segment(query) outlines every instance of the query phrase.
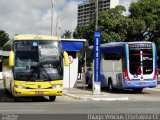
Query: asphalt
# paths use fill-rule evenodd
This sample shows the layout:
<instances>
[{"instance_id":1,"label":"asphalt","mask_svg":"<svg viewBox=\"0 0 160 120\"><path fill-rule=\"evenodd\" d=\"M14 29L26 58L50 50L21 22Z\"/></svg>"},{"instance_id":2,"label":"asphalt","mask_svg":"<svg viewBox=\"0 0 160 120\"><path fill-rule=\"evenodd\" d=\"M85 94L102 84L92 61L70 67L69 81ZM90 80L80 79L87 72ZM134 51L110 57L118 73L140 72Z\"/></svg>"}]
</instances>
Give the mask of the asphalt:
<instances>
[{"instance_id":1,"label":"asphalt","mask_svg":"<svg viewBox=\"0 0 160 120\"><path fill-rule=\"evenodd\" d=\"M70 97L74 99L86 101L127 101L130 99L127 97L123 97L119 94L113 94L111 93L106 90L101 90L100 94L94 94L92 90L93 89L85 88L85 89L82 87L78 87L80 88L64 88L63 93L63 95ZM151 89L149 90L160 91L160 84L157 84L159 85L155 88L148 88Z\"/></svg>"}]
</instances>

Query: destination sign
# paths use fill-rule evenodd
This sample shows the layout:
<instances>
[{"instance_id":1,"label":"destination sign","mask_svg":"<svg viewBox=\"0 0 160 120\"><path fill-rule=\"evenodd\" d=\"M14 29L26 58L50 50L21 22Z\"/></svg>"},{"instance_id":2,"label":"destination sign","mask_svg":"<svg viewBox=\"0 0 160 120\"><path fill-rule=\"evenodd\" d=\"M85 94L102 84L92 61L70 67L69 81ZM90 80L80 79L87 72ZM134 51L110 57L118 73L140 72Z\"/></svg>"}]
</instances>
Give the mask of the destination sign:
<instances>
[{"instance_id":1,"label":"destination sign","mask_svg":"<svg viewBox=\"0 0 160 120\"><path fill-rule=\"evenodd\" d=\"M152 48L152 44L146 43L142 43L144 44L129 44L129 48L132 50L136 50L136 49L140 50L145 49L151 49Z\"/></svg>"}]
</instances>

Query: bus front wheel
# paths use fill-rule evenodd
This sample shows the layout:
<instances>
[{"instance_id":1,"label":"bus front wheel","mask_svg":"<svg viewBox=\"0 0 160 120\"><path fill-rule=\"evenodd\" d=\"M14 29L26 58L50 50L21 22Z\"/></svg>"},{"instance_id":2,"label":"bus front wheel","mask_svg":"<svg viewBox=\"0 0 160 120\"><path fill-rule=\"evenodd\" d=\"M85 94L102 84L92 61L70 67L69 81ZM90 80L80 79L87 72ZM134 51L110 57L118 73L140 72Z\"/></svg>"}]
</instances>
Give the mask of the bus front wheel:
<instances>
[{"instance_id":1,"label":"bus front wheel","mask_svg":"<svg viewBox=\"0 0 160 120\"><path fill-rule=\"evenodd\" d=\"M49 96L49 100L51 101L55 101L56 100L56 96Z\"/></svg>"}]
</instances>

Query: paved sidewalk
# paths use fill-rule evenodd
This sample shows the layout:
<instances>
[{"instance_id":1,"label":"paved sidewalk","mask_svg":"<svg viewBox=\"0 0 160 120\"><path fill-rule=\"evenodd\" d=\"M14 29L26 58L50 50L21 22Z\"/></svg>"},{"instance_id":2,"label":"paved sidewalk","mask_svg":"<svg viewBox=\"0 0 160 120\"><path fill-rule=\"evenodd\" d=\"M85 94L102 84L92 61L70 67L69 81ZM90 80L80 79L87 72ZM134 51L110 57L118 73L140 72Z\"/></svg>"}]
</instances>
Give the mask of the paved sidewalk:
<instances>
[{"instance_id":1,"label":"paved sidewalk","mask_svg":"<svg viewBox=\"0 0 160 120\"><path fill-rule=\"evenodd\" d=\"M72 88L64 89L63 91L63 95L65 95L78 100L91 101L126 101L130 99L127 97L121 96L121 94L114 94L113 92L113 94L106 92L108 91L102 90L100 95L95 95L93 94L91 89L86 88L85 91L83 87L80 88ZM160 89L160 84L155 88L150 88L150 90L159 91Z\"/></svg>"},{"instance_id":2,"label":"paved sidewalk","mask_svg":"<svg viewBox=\"0 0 160 120\"><path fill-rule=\"evenodd\" d=\"M103 92L102 90L100 95L96 95L92 93L91 89L87 89L85 90L82 88L72 88L68 89L64 89L63 91L63 95L65 95L78 100L91 101L125 101L129 100L128 97L121 97L120 95L116 94L111 94L104 91Z\"/></svg>"},{"instance_id":3,"label":"paved sidewalk","mask_svg":"<svg viewBox=\"0 0 160 120\"><path fill-rule=\"evenodd\" d=\"M160 84L158 84L156 88L156 89L160 89Z\"/></svg>"}]
</instances>

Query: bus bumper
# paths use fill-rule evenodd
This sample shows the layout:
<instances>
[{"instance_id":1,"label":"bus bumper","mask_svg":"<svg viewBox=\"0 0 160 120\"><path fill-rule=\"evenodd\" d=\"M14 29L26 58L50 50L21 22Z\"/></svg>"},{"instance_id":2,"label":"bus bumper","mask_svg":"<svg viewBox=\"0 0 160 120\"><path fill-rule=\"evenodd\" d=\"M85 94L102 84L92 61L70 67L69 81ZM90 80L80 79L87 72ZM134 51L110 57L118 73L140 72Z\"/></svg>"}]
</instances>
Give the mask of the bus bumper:
<instances>
[{"instance_id":1,"label":"bus bumper","mask_svg":"<svg viewBox=\"0 0 160 120\"><path fill-rule=\"evenodd\" d=\"M57 88L53 89L26 89L14 88L13 96L18 97L22 97L27 96L25 97L36 96L62 96L62 88L55 89Z\"/></svg>"},{"instance_id":2,"label":"bus bumper","mask_svg":"<svg viewBox=\"0 0 160 120\"><path fill-rule=\"evenodd\" d=\"M141 80L137 80L135 81L125 81L124 84L124 88L128 89L137 88L152 88L157 86L157 81L155 80L147 80L139 81Z\"/></svg>"}]
</instances>

